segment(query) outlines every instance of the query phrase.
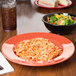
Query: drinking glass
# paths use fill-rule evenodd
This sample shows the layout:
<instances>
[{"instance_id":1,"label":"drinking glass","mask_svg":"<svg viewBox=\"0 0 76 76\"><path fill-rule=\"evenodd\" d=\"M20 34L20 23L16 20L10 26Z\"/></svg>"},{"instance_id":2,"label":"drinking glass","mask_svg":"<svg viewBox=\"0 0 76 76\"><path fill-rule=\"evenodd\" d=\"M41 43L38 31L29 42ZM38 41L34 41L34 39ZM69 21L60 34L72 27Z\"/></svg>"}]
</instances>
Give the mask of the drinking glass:
<instances>
[{"instance_id":1,"label":"drinking glass","mask_svg":"<svg viewBox=\"0 0 76 76\"><path fill-rule=\"evenodd\" d=\"M1 7L2 15L2 25L4 30L6 31L10 31L15 30L17 26L16 13L16 0L2 0L2 9Z\"/></svg>"}]
</instances>

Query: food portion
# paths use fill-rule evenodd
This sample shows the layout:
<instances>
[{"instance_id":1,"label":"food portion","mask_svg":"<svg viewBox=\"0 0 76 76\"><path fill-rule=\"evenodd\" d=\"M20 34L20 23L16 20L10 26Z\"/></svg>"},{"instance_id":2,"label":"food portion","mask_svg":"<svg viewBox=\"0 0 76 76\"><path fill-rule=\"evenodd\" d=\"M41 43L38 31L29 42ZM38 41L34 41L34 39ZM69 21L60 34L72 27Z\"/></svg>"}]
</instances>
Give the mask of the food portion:
<instances>
[{"instance_id":1,"label":"food portion","mask_svg":"<svg viewBox=\"0 0 76 76\"><path fill-rule=\"evenodd\" d=\"M67 15L64 13L62 14L55 14L52 16L47 16L47 17L46 21L51 24L58 25L69 25L76 24L76 17L70 16L71 15Z\"/></svg>"},{"instance_id":2,"label":"food portion","mask_svg":"<svg viewBox=\"0 0 76 76\"><path fill-rule=\"evenodd\" d=\"M16 55L24 59L35 61L41 61L50 60L62 54L62 50L57 46L51 42L47 39L41 38L33 38L35 39L28 40L24 40L18 43L16 47L15 45L14 51Z\"/></svg>"},{"instance_id":3,"label":"food portion","mask_svg":"<svg viewBox=\"0 0 76 76\"><path fill-rule=\"evenodd\" d=\"M51 7L58 7L58 4L65 5L63 6L68 6L69 5L69 1L67 0L38 0L38 4L43 6L46 5L50 6Z\"/></svg>"},{"instance_id":4,"label":"food portion","mask_svg":"<svg viewBox=\"0 0 76 76\"><path fill-rule=\"evenodd\" d=\"M60 4L67 6L69 5L69 1L67 0L57 0L59 1L59 5Z\"/></svg>"},{"instance_id":5,"label":"food portion","mask_svg":"<svg viewBox=\"0 0 76 76\"><path fill-rule=\"evenodd\" d=\"M58 0L40 0L37 2L41 5L45 5L44 4L48 5L52 7L58 7Z\"/></svg>"}]
</instances>

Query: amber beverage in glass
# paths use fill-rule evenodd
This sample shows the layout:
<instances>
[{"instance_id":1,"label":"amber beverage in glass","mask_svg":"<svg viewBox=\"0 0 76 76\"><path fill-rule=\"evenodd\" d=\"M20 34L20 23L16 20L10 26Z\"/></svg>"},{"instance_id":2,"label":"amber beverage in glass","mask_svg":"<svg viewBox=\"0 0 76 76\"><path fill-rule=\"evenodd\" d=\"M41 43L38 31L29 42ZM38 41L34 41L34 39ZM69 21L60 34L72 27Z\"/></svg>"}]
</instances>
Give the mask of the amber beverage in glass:
<instances>
[{"instance_id":1,"label":"amber beverage in glass","mask_svg":"<svg viewBox=\"0 0 76 76\"><path fill-rule=\"evenodd\" d=\"M10 31L15 30L17 26L16 13L16 1L14 0L3 0L2 3L2 9L1 7L2 15L2 25L4 30L6 31Z\"/></svg>"}]
</instances>

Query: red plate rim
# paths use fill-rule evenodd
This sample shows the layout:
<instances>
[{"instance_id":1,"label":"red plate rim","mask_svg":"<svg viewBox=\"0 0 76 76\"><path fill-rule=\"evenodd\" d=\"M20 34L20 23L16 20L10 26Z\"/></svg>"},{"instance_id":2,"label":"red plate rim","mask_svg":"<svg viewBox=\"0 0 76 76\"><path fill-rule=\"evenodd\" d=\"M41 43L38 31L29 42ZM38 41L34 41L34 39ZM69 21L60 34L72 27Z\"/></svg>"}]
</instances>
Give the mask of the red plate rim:
<instances>
[{"instance_id":1,"label":"red plate rim","mask_svg":"<svg viewBox=\"0 0 76 76\"><path fill-rule=\"evenodd\" d=\"M59 9L68 7L72 5L72 1L70 0L68 0L70 4L67 6L61 5L60 3L60 7L49 7L43 6L38 4L38 0L35 0L34 3L35 5L43 8L55 9Z\"/></svg>"},{"instance_id":2,"label":"red plate rim","mask_svg":"<svg viewBox=\"0 0 76 76\"><path fill-rule=\"evenodd\" d=\"M34 33L27 33L19 35L17 35L11 38L4 42L4 44L2 46L1 50L4 56L9 60L15 63L28 66L45 66L57 64L64 61L68 59L74 54L75 48L74 44L68 39L62 36L50 33L46 33L42 32L44 33L40 32L36 32ZM61 55L58 57L52 60L48 61L40 62L35 62L37 63L30 61L25 60L21 58L20 58L14 54L13 50L12 50L15 45L16 44L20 41L18 41L20 37L22 40L22 37L24 41L24 39L28 39L28 38L30 35L31 37L32 35L32 39L34 35L36 38L38 37L42 37L46 38L44 37L48 38L49 40L50 37L54 39L56 39L56 41L58 41L60 45L62 44L64 50L63 51L62 55ZM70 50L68 53L67 49ZM24 37L26 37L27 35L28 37L27 38L25 38ZM14 42L11 40L16 40ZM16 42L17 40L18 42ZM47 34L47 37L46 36Z\"/></svg>"}]
</instances>

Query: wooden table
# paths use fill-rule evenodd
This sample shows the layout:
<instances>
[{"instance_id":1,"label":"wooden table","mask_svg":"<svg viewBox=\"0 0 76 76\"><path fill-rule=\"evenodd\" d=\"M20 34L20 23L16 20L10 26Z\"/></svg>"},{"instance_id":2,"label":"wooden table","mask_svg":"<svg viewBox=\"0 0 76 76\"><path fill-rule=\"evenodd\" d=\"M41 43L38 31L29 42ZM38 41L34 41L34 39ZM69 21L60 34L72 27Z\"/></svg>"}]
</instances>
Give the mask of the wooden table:
<instances>
[{"instance_id":1,"label":"wooden table","mask_svg":"<svg viewBox=\"0 0 76 76\"><path fill-rule=\"evenodd\" d=\"M24 2L18 2L17 5L17 30L10 32L5 32L2 30L1 21L0 24L0 48L1 50L1 45L2 45L4 41L16 35L24 33L33 32L46 32L50 33L50 31L46 29L46 28L43 23L41 19L45 14L56 12L66 12L74 14L76 14L76 0L72 0L73 4L72 6L67 8L54 10L55 9L47 9L35 7L36 6L32 5L30 1ZM14 72L3 75L1 76L76 76L76 51L75 53L71 58L66 61L56 65L43 67L30 67L17 64L14 63L9 61L9 62L13 67L15 70ZM72 41L75 45L76 47L76 30L74 30L71 34L67 35L63 35ZM0 15L0 22L1 20L1 13Z\"/></svg>"}]
</instances>

